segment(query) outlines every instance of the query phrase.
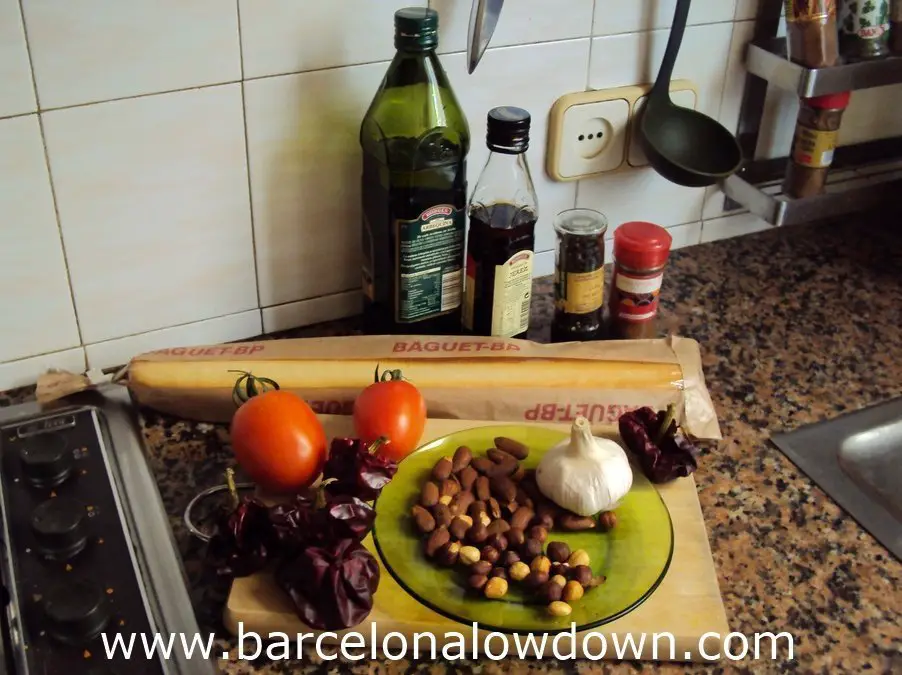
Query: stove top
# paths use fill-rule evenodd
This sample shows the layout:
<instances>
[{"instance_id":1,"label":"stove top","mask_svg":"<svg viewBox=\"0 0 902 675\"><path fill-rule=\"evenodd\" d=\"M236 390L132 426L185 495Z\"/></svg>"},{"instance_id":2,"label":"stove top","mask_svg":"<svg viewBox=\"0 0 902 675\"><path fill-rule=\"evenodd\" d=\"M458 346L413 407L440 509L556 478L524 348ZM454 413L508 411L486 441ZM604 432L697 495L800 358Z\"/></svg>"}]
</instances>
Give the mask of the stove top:
<instances>
[{"instance_id":1,"label":"stove top","mask_svg":"<svg viewBox=\"0 0 902 675\"><path fill-rule=\"evenodd\" d=\"M200 634L187 591L180 558L155 481L145 459L144 446L133 406L124 387L110 385L96 391L82 393L49 410L32 403L0 409L0 513L2 517L0 574L6 607L4 627L6 671L20 675L93 675L125 673L132 675L198 675L218 672L212 661L197 652L186 658L182 640L190 644ZM175 643L167 658L153 648L155 638L159 646ZM131 644L131 656L124 654Z\"/></svg>"}]
</instances>

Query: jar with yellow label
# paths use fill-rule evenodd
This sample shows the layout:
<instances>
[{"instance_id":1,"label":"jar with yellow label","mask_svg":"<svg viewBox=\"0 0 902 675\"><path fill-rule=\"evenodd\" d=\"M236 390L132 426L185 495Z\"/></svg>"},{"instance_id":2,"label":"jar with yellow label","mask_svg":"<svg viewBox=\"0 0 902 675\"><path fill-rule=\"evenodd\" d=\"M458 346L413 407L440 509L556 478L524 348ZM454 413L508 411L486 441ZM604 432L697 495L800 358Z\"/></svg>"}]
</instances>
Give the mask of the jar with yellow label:
<instances>
[{"instance_id":1,"label":"jar with yellow label","mask_svg":"<svg viewBox=\"0 0 902 675\"><path fill-rule=\"evenodd\" d=\"M792 153L787 168L783 188L786 195L793 198L804 198L819 195L824 191L828 173L833 161L843 114L850 101L850 92L845 92L801 100L792 147Z\"/></svg>"},{"instance_id":2,"label":"jar with yellow label","mask_svg":"<svg viewBox=\"0 0 902 675\"><path fill-rule=\"evenodd\" d=\"M559 213L554 222L556 237L554 287L555 299L555 312L551 335L552 342L587 341L600 338L603 324L603 306L605 275L605 236L608 226L605 215L590 209L571 209Z\"/></svg>"}]
</instances>

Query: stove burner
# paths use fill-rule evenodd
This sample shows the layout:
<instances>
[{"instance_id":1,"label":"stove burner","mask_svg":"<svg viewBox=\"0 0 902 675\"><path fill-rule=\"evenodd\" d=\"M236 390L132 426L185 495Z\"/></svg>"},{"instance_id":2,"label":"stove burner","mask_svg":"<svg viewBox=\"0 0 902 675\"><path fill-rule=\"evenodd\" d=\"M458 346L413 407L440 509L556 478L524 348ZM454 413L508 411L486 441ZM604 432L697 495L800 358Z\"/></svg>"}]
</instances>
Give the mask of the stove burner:
<instances>
[{"instance_id":1,"label":"stove burner","mask_svg":"<svg viewBox=\"0 0 902 675\"><path fill-rule=\"evenodd\" d=\"M22 464L23 473L29 482L36 487L41 488L55 487L63 483L70 476L74 463L73 454L68 448L65 438L57 433L46 433L31 437L21 449L19 454Z\"/></svg>"},{"instance_id":2,"label":"stove burner","mask_svg":"<svg viewBox=\"0 0 902 675\"><path fill-rule=\"evenodd\" d=\"M94 585L84 581L74 583L56 587L44 599L43 608L47 622L47 629L54 638L66 644L80 644L88 641L99 635L110 622L110 610L102 590Z\"/></svg>"},{"instance_id":3,"label":"stove burner","mask_svg":"<svg viewBox=\"0 0 902 675\"><path fill-rule=\"evenodd\" d=\"M33 512L31 526L39 550L48 557L59 560L72 558L83 550L87 543L86 511L84 506L76 500L63 497L55 497L42 502Z\"/></svg>"}]
</instances>

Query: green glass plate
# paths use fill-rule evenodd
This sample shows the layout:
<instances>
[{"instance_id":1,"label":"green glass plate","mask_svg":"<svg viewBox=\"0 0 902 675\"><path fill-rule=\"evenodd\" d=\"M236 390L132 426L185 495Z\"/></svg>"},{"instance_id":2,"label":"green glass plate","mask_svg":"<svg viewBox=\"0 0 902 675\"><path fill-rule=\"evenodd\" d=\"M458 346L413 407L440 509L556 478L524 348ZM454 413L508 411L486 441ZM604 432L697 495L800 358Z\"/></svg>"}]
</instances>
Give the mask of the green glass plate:
<instances>
[{"instance_id":1,"label":"green glass plate","mask_svg":"<svg viewBox=\"0 0 902 675\"><path fill-rule=\"evenodd\" d=\"M451 568L441 567L423 553L422 536L415 530L410 513L435 463L443 456L450 457L459 446L467 445L477 457L493 446L494 437L504 436L520 441L530 448L530 455L524 462L525 468L534 468L547 450L568 437L568 433L537 426L506 425L475 428L455 433L426 444L401 462L396 476L385 488L376 503L377 515L373 534L376 547L386 568L402 588L423 604L447 618L469 625L477 621L481 628L508 633L523 631L555 633L569 628L574 621L578 631L590 629L617 619L635 608L651 595L664 578L672 558L674 537L670 515L658 492L638 468L634 468L633 487L616 511L617 526L607 534L597 531L574 533L554 531L547 541L565 541L572 550L583 549L589 553L593 574L606 576L605 584L587 590L582 599L574 603L571 616L558 618L548 616L544 605L516 582L510 582L508 594L500 600L488 600L466 587L467 576L462 564Z\"/></svg>"}]
</instances>

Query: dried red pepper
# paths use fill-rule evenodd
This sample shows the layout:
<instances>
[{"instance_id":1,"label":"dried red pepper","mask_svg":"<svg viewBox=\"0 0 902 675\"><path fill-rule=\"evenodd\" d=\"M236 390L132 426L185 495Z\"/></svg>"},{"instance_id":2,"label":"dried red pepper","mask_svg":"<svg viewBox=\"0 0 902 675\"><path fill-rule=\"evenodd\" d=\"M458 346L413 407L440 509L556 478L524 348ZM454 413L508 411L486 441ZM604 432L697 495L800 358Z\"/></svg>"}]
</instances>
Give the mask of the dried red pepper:
<instances>
[{"instance_id":1,"label":"dried red pepper","mask_svg":"<svg viewBox=\"0 0 902 675\"><path fill-rule=\"evenodd\" d=\"M270 525L282 554L292 555L303 546L321 545L346 539L362 540L370 533L375 520L375 511L371 505L355 497L347 495L331 495L326 493L329 484L323 483L314 496L297 496L294 501L272 507L269 516Z\"/></svg>"},{"instance_id":2,"label":"dried red pepper","mask_svg":"<svg viewBox=\"0 0 902 675\"><path fill-rule=\"evenodd\" d=\"M296 557L285 559L276 570L275 578L278 585L292 600L299 618L311 628L322 630L340 630L358 625L367 618L373 607L374 595L380 581L380 568L374 556L356 540L344 539L325 546L306 547Z\"/></svg>"},{"instance_id":3,"label":"dried red pepper","mask_svg":"<svg viewBox=\"0 0 902 675\"><path fill-rule=\"evenodd\" d=\"M670 405L665 411L654 412L651 408L645 407L626 413L619 418L619 429L621 437L629 450L637 456L643 469L643 473L654 483L663 483L692 474L697 468L698 448L683 434L674 418L674 406Z\"/></svg>"},{"instance_id":4,"label":"dried red pepper","mask_svg":"<svg viewBox=\"0 0 902 675\"><path fill-rule=\"evenodd\" d=\"M217 525L216 530L209 543L209 553L213 560L217 561L217 574L224 576L237 577L249 576L263 569L274 556L274 545L268 507L255 498L246 498L239 500L235 486L232 469L226 473L233 506L232 510L223 512Z\"/></svg>"},{"instance_id":5,"label":"dried red pepper","mask_svg":"<svg viewBox=\"0 0 902 675\"><path fill-rule=\"evenodd\" d=\"M332 481L327 487L328 494L353 496L364 501L374 501L398 471L398 464L392 460L377 453L384 440L380 440L368 447L361 439L339 438L332 441L328 457L323 472L323 479Z\"/></svg>"}]
</instances>

